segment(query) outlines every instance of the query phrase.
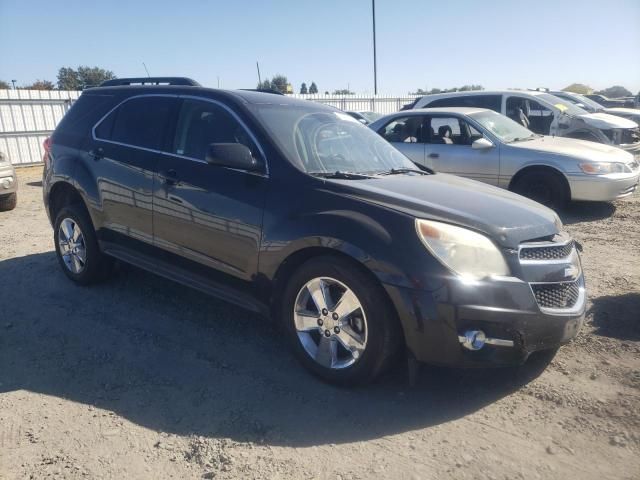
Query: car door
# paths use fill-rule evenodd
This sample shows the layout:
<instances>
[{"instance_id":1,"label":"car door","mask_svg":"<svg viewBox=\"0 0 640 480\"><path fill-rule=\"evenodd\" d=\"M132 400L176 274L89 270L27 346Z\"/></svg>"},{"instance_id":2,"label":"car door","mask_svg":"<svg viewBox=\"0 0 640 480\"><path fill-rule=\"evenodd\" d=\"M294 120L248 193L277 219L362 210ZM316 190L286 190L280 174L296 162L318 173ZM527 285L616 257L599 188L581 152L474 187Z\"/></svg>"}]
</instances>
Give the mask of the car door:
<instances>
[{"instance_id":1,"label":"car door","mask_svg":"<svg viewBox=\"0 0 640 480\"><path fill-rule=\"evenodd\" d=\"M436 171L460 176L480 181L494 185L498 184L500 156L498 148L476 149L472 148L473 141L483 137L483 134L461 116L446 114L432 114L427 117L424 127L430 134L425 145L425 155L428 165Z\"/></svg>"},{"instance_id":2,"label":"car door","mask_svg":"<svg viewBox=\"0 0 640 480\"><path fill-rule=\"evenodd\" d=\"M378 133L411 160L417 164L425 165L423 134L422 126L424 119L424 115L408 115L393 118L384 126L378 130Z\"/></svg>"},{"instance_id":3,"label":"car door","mask_svg":"<svg viewBox=\"0 0 640 480\"><path fill-rule=\"evenodd\" d=\"M253 155L265 161L264 156L250 131L231 108L219 101L189 97L181 99L170 155L163 156L158 162L153 201L154 242L158 247L191 260L245 280L250 280L257 269L258 252L261 234L263 209L268 180L267 175L208 164L205 159L208 145L212 143L243 143L250 149Z\"/></svg>"},{"instance_id":4,"label":"car door","mask_svg":"<svg viewBox=\"0 0 640 480\"><path fill-rule=\"evenodd\" d=\"M98 208L100 217L96 223L100 226L98 233L101 239L118 243L126 242L128 247L136 247L137 243L126 240L138 240L149 244L153 243L152 212L152 202L154 175L164 140L170 128L169 124L178 101L176 96L147 95L132 97L121 103L109 113L94 127L92 139L87 146L90 159L87 163L92 175L96 178L100 203Z\"/></svg>"}]
</instances>

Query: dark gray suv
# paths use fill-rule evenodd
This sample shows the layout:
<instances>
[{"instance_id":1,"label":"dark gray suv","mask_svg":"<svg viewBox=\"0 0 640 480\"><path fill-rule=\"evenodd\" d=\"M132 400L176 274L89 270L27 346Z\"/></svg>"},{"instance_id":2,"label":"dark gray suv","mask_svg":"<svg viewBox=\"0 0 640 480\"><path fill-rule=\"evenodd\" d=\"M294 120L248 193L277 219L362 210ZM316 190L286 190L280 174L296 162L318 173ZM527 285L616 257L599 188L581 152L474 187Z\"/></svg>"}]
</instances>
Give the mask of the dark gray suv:
<instances>
[{"instance_id":1,"label":"dark gray suv","mask_svg":"<svg viewBox=\"0 0 640 480\"><path fill-rule=\"evenodd\" d=\"M106 278L116 258L270 317L280 326L299 360L314 373L337 384L365 383L378 375L401 350L418 361L455 366L513 365L525 361L532 351L555 348L574 337L584 321L585 285L578 250L553 211L518 195L473 181L419 169L381 137L346 114L334 108L266 93L206 89L186 78L118 79L85 91L63 119L49 141L44 174L44 200L54 231L56 250L62 270L72 281L85 285Z\"/></svg>"}]
</instances>

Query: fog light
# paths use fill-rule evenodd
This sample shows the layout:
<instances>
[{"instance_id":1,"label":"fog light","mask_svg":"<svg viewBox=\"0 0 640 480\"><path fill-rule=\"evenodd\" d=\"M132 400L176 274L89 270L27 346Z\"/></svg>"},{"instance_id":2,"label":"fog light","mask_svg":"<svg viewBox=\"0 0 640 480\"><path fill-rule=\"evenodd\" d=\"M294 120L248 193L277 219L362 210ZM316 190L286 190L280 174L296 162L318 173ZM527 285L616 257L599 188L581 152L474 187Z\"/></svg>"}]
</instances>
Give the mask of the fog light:
<instances>
[{"instance_id":1,"label":"fog light","mask_svg":"<svg viewBox=\"0 0 640 480\"><path fill-rule=\"evenodd\" d=\"M3 188L6 189L10 188L13 182L13 179L10 177L3 179L2 184Z\"/></svg>"},{"instance_id":2,"label":"fog light","mask_svg":"<svg viewBox=\"0 0 640 480\"><path fill-rule=\"evenodd\" d=\"M473 351L480 350L485 345L486 339L486 334L482 331L469 330L464 333L463 339L461 339L462 345L466 348Z\"/></svg>"}]
</instances>

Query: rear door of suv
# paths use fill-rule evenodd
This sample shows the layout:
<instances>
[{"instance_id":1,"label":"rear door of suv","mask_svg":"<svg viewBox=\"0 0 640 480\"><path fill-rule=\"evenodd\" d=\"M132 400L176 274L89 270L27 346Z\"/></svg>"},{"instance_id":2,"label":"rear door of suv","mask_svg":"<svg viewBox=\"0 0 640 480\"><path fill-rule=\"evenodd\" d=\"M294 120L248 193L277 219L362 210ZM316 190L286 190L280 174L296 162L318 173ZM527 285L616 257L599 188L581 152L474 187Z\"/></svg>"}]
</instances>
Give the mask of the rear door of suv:
<instances>
[{"instance_id":1,"label":"rear door of suv","mask_svg":"<svg viewBox=\"0 0 640 480\"><path fill-rule=\"evenodd\" d=\"M98 232L102 240L118 243L126 242L127 246L136 248L137 244L127 240L138 240L149 244L153 243L152 204L154 174L176 111L178 100L176 96L150 95L129 97L112 110L95 126L87 149L90 153L87 168L96 179L101 205L97 206L100 217L96 223L102 227Z\"/></svg>"},{"instance_id":2,"label":"rear door of suv","mask_svg":"<svg viewBox=\"0 0 640 480\"><path fill-rule=\"evenodd\" d=\"M250 280L257 269L258 252L261 235L263 209L268 181L267 172L258 173L207 164L205 157L208 145L212 143L243 143L267 165L256 139L234 110L219 100L190 97L181 98L174 130L169 141L168 154L161 157L158 163L153 199L154 243L162 249L244 280Z\"/></svg>"}]
</instances>

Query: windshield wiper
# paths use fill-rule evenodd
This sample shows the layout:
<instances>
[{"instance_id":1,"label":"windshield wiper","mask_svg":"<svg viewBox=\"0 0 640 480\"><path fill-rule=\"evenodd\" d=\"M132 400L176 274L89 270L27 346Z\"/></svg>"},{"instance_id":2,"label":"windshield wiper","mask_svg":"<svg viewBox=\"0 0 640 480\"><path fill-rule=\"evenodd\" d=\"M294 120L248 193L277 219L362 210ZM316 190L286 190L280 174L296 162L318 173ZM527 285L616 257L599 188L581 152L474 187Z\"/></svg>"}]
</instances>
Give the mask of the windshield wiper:
<instances>
[{"instance_id":1,"label":"windshield wiper","mask_svg":"<svg viewBox=\"0 0 640 480\"><path fill-rule=\"evenodd\" d=\"M424 170L420 169L404 168L393 168L387 171L377 173L380 175L394 175L408 173L416 173L424 175L430 175L434 173L433 171L423 166Z\"/></svg>"},{"instance_id":2,"label":"windshield wiper","mask_svg":"<svg viewBox=\"0 0 640 480\"><path fill-rule=\"evenodd\" d=\"M352 180L355 179L370 179L375 177L370 175L361 173L344 171L338 171L332 172L309 172L310 175L319 177L323 178L340 179Z\"/></svg>"},{"instance_id":3,"label":"windshield wiper","mask_svg":"<svg viewBox=\"0 0 640 480\"><path fill-rule=\"evenodd\" d=\"M517 142L524 141L532 140L538 136L535 134L532 135L528 137L517 137L506 143L513 143Z\"/></svg>"}]
</instances>

